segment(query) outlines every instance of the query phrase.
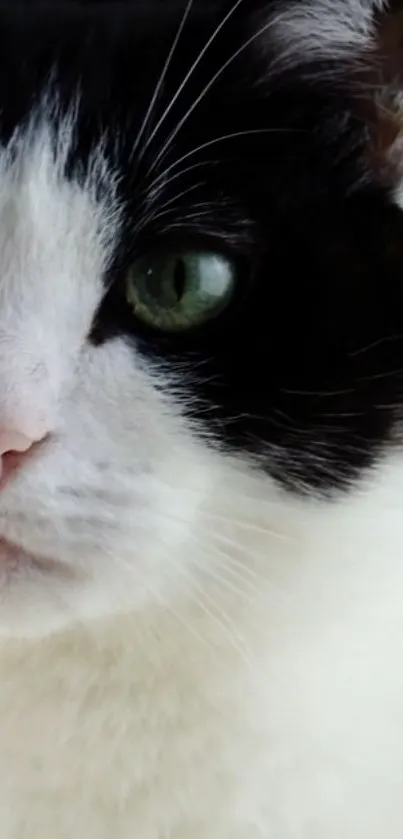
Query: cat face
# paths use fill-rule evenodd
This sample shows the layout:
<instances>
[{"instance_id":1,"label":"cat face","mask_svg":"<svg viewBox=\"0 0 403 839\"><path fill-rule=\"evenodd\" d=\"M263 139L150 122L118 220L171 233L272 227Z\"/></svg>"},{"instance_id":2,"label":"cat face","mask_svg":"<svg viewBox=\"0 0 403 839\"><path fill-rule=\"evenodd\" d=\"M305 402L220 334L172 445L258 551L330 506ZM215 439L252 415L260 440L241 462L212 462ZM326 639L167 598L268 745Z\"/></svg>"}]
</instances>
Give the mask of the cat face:
<instances>
[{"instance_id":1,"label":"cat face","mask_svg":"<svg viewBox=\"0 0 403 839\"><path fill-rule=\"evenodd\" d=\"M0 440L5 439L0 507L0 631L16 635L46 633L69 623L127 608L173 604L215 560L206 523L222 505L231 524L248 508L251 522L286 510L294 496L351 493L365 470L384 454L398 427L401 387L401 229L397 176L387 181L388 165L371 168L365 117L356 112L351 95L349 61L370 44L380 3L341 2L339 18L331 3L209 2L23 3L0 3ZM22 457L12 453L17 434L34 443ZM327 49L330 32L340 51ZM328 71L338 60L339 81Z\"/></svg>"}]
</instances>

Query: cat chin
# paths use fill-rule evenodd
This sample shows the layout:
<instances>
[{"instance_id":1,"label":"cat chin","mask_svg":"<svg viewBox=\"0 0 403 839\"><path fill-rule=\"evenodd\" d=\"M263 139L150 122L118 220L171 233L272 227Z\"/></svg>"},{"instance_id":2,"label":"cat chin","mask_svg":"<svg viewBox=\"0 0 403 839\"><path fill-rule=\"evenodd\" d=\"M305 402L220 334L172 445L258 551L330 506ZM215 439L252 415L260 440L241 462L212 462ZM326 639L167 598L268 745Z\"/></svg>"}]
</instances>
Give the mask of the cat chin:
<instances>
[{"instance_id":1,"label":"cat chin","mask_svg":"<svg viewBox=\"0 0 403 839\"><path fill-rule=\"evenodd\" d=\"M2 593L0 613L0 636L18 639L43 637L62 630L72 622L72 616L68 606L65 589L57 580L32 567L29 574L15 571L9 576L0 571L0 589Z\"/></svg>"},{"instance_id":2,"label":"cat chin","mask_svg":"<svg viewBox=\"0 0 403 839\"><path fill-rule=\"evenodd\" d=\"M109 586L101 573L98 578L88 570L95 563L89 561L86 573L72 563L57 558L57 549L54 557L42 555L34 552L4 538L0 538L0 636L19 638L34 638L46 636L65 629L70 625L92 620L124 607L124 597L118 597L117 587Z\"/></svg>"},{"instance_id":3,"label":"cat chin","mask_svg":"<svg viewBox=\"0 0 403 839\"><path fill-rule=\"evenodd\" d=\"M45 565L35 557L30 557L23 563L10 569L0 568L0 637L20 639L39 638L66 631L70 627L91 623L134 608L135 600L132 596L129 606L129 599L119 595L116 589L111 592L103 581L96 581L84 578L62 564L55 561Z\"/></svg>"},{"instance_id":4,"label":"cat chin","mask_svg":"<svg viewBox=\"0 0 403 839\"><path fill-rule=\"evenodd\" d=\"M165 497L164 514L155 511L147 529L149 538L143 539L134 514L130 529L123 530L94 549L73 552L67 542L55 540L54 549L49 538L48 548L42 555L34 532L24 547L18 546L17 530L13 542L0 537L0 638L39 638L65 631L75 625L90 626L104 620L114 620L124 613L147 614L158 611L181 613L210 597L216 598L216 584L229 579L225 597L232 591L242 590L243 564L253 581L262 564L266 567L267 533L277 544L278 535L267 530L267 513L274 510L277 525L284 510L279 492L263 472L252 468L248 462L236 461L217 453L196 454L188 462L187 493ZM13 528L12 504L9 505L8 532ZM233 547L236 555L232 560L230 554Z\"/></svg>"},{"instance_id":5,"label":"cat chin","mask_svg":"<svg viewBox=\"0 0 403 839\"><path fill-rule=\"evenodd\" d=\"M0 538L0 568L3 569L9 578L18 573L22 569L29 569L34 572L35 570L45 574L52 573L60 574L63 570L61 565L52 559L47 557L36 554L15 543L10 541L5 538Z\"/></svg>"}]
</instances>

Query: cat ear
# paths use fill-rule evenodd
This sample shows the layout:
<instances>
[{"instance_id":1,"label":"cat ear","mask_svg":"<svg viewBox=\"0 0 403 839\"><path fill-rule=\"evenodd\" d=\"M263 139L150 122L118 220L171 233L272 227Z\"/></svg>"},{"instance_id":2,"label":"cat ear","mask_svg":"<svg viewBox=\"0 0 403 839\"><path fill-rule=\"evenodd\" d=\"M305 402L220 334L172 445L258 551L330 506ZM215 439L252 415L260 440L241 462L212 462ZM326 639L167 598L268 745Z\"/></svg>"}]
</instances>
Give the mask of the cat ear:
<instances>
[{"instance_id":1,"label":"cat ear","mask_svg":"<svg viewBox=\"0 0 403 839\"><path fill-rule=\"evenodd\" d=\"M400 1L383 5L378 14L374 15L373 29L367 50L363 57L361 73L357 72L357 80L352 77L353 101L356 114L364 123L367 134L365 146L367 163L370 171L382 181L388 183L399 192L399 204L403 199L403 8Z\"/></svg>"},{"instance_id":2,"label":"cat ear","mask_svg":"<svg viewBox=\"0 0 403 839\"><path fill-rule=\"evenodd\" d=\"M326 86L330 97L333 91L341 94L337 101L345 106L345 115L355 124L364 155L363 168L369 177L399 193L399 203L403 204L403 0L291 0L284 3L265 4L270 13L270 26L263 32L262 39L276 54L274 65L276 73L285 74L313 86ZM332 130L337 130L337 121L332 120ZM340 114L340 126L344 116Z\"/></svg>"}]
</instances>

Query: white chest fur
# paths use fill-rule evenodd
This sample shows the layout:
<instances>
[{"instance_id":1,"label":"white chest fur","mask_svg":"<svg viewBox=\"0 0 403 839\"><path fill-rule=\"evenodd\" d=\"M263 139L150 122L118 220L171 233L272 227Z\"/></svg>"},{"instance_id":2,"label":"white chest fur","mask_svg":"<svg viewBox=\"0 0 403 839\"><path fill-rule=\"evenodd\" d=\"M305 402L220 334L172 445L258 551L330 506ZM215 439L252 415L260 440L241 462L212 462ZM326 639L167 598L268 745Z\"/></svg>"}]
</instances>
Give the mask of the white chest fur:
<instances>
[{"instance_id":1,"label":"white chest fur","mask_svg":"<svg viewBox=\"0 0 403 839\"><path fill-rule=\"evenodd\" d=\"M259 583L250 593L253 603L226 594L227 600L201 600L151 612L124 616L30 644L4 641L0 650L0 834L3 839L66 839L76 835L96 839L280 839L399 839L403 830L403 578L400 468L388 466L377 478L376 488L345 501L319 506L317 502L297 502L277 511L277 525L283 536L265 534L267 553L250 561ZM249 535L251 558L263 536L257 529Z\"/></svg>"}]
</instances>

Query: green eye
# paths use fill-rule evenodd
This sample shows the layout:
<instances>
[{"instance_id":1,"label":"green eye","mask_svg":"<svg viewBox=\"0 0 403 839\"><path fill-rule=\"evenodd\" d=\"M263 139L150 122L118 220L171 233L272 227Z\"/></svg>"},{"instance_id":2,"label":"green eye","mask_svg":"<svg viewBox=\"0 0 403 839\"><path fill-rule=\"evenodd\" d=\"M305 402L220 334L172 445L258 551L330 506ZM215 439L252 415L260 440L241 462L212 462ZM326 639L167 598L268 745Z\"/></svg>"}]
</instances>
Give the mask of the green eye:
<instances>
[{"instance_id":1,"label":"green eye","mask_svg":"<svg viewBox=\"0 0 403 839\"><path fill-rule=\"evenodd\" d=\"M126 294L128 302L137 318L146 324L161 331L172 332L182 332L201 325L217 316L229 303L233 295L235 283L234 269L232 263L222 256L212 253L190 252L158 256L154 259L138 259L130 270L126 279Z\"/></svg>"}]
</instances>

